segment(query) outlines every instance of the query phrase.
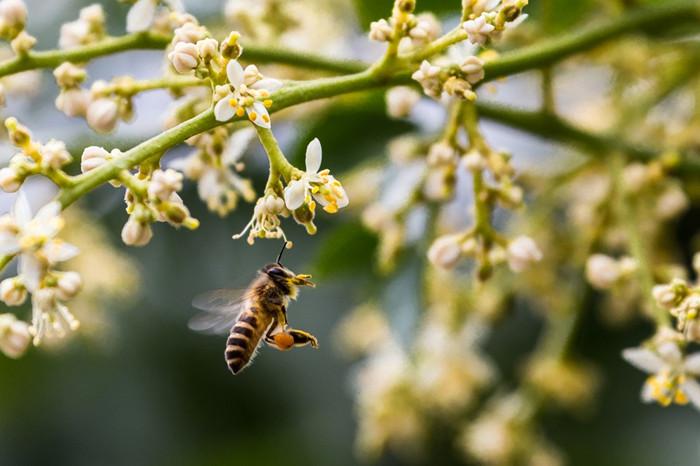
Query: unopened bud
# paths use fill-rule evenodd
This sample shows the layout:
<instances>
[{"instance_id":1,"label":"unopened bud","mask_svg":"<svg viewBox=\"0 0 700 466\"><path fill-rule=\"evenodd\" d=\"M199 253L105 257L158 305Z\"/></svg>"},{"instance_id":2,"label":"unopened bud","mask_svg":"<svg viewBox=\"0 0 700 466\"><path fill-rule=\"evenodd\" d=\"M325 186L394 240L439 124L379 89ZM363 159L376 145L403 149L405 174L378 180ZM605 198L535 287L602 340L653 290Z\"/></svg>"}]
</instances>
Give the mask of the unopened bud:
<instances>
[{"instance_id":1,"label":"unopened bud","mask_svg":"<svg viewBox=\"0 0 700 466\"><path fill-rule=\"evenodd\" d=\"M99 133L108 133L114 130L118 121L119 113L119 109L117 104L114 100L107 98L99 98L99 99L92 101L87 108L86 119L89 126Z\"/></svg>"},{"instance_id":2,"label":"unopened bud","mask_svg":"<svg viewBox=\"0 0 700 466\"><path fill-rule=\"evenodd\" d=\"M144 246L149 243L153 235L151 228L150 223L138 221L133 215L131 215L123 228L121 234L122 241L126 244L132 246Z\"/></svg>"},{"instance_id":3,"label":"unopened bud","mask_svg":"<svg viewBox=\"0 0 700 466\"><path fill-rule=\"evenodd\" d=\"M20 177L15 169L11 167L5 167L0 169L0 189L8 193L12 192L16 192L20 187L22 183L23 179Z\"/></svg>"},{"instance_id":4,"label":"unopened bud","mask_svg":"<svg viewBox=\"0 0 700 466\"><path fill-rule=\"evenodd\" d=\"M74 297L80 290L82 286L82 281L80 275L76 272L63 272L58 280L56 292L58 298L63 301L66 301Z\"/></svg>"},{"instance_id":5,"label":"unopened bud","mask_svg":"<svg viewBox=\"0 0 700 466\"><path fill-rule=\"evenodd\" d=\"M189 73L197 67L199 62L199 56L196 44L185 42L178 42L175 46L174 50L168 54L168 58L177 72L181 74Z\"/></svg>"},{"instance_id":6,"label":"unopened bud","mask_svg":"<svg viewBox=\"0 0 700 466\"><path fill-rule=\"evenodd\" d=\"M14 277L3 280L0 284L0 298L7 306L19 306L25 302L27 295L26 289L18 277Z\"/></svg>"}]
</instances>

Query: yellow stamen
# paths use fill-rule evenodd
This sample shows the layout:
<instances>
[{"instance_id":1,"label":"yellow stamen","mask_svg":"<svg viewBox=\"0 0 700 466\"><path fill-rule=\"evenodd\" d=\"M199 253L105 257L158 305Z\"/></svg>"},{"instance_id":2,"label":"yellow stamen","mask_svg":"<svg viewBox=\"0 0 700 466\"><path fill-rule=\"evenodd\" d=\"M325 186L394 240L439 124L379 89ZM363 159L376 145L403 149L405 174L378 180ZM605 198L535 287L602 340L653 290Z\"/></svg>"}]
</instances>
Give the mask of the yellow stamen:
<instances>
[{"instance_id":1,"label":"yellow stamen","mask_svg":"<svg viewBox=\"0 0 700 466\"><path fill-rule=\"evenodd\" d=\"M333 203L324 206L324 209L327 213L332 214L337 213L338 211L338 209L337 204Z\"/></svg>"},{"instance_id":2,"label":"yellow stamen","mask_svg":"<svg viewBox=\"0 0 700 466\"><path fill-rule=\"evenodd\" d=\"M230 98L228 102L230 106L236 108L234 107L238 106L238 100L235 98Z\"/></svg>"},{"instance_id":3,"label":"yellow stamen","mask_svg":"<svg viewBox=\"0 0 700 466\"><path fill-rule=\"evenodd\" d=\"M263 113L262 118L265 123L269 123L270 122L270 118L269 115L265 114L264 115Z\"/></svg>"},{"instance_id":4,"label":"yellow stamen","mask_svg":"<svg viewBox=\"0 0 700 466\"><path fill-rule=\"evenodd\" d=\"M308 204L309 209L311 213L315 213L316 205L315 201L310 201Z\"/></svg>"},{"instance_id":5,"label":"yellow stamen","mask_svg":"<svg viewBox=\"0 0 700 466\"><path fill-rule=\"evenodd\" d=\"M271 108L273 101L271 99L267 99L263 101L264 106L267 108Z\"/></svg>"},{"instance_id":6,"label":"yellow stamen","mask_svg":"<svg viewBox=\"0 0 700 466\"><path fill-rule=\"evenodd\" d=\"M242 117L245 113L245 109L242 107L238 107L236 110L236 114L238 117Z\"/></svg>"},{"instance_id":7,"label":"yellow stamen","mask_svg":"<svg viewBox=\"0 0 700 466\"><path fill-rule=\"evenodd\" d=\"M248 116L251 121L255 121L257 118L257 113L253 111L251 111Z\"/></svg>"}]
</instances>

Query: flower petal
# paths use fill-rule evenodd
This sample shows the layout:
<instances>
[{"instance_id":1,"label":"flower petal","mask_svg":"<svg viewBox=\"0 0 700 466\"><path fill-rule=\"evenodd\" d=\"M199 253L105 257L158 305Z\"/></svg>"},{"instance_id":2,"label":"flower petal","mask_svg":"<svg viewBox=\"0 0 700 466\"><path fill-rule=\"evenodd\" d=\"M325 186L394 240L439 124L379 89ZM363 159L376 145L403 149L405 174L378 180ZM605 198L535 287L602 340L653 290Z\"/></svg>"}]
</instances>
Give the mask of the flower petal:
<instances>
[{"instance_id":1,"label":"flower petal","mask_svg":"<svg viewBox=\"0 0 700 466\"><path fill-rule=\"evenodd\" d=\"M0 235L0 255L4 255L13 254L17 253L20 249L20 245L19 240L16 236L8 232L2 232Z\"/></svg>"},{"instance_id":2,"label":"flower petal","mask_svg":"<svg viewBox=\"0 0 700 466\"><path fill-rule=\"evenodd\" d=\"M61 205L58 201L54 201L47 204L39 209L34 217L35 220L39 220L41 222L46 222L55 217L58 216L61 211Z\"/></svg>"},{"instance_id":3,"label":"flower petal","mask_svg":"<svg viewBox=\"0 0 700 466\"><path fill-rule=\"evenodd\" d=\"M40 260L34 255L30 253L24 253L20 255L18 263L18 273L21 277L22 282L29 291L33 293L38 289L43 271L43 266Z\"/></svg>"},{"instance_id":4,"label":"flower petal","mask_svg":"<svg viewBox=\"0 0 700 466\"><path fill-rule=\"evenodd\" d=\"M252 84L251 88L256 89L263 89L268 91L273 92L283 87L284 83L280 80L272 78L264 78Z\"/></svg>"},{"instance_id":5,"label":"flower petal","mask_svg":"<svg viewBox=\"0 0 700 466\"><path fill-rule=\"evenodd\" d=\"M66 261L78 255L79 249L75 246L69 243L67 243L61 240L52 240L44 245L43 252L50 264L54 264L60 262Z\"/></svg>"},{"instance_id":6,"label":"flower petal","mask_svg":"<svg viewBox=\"0 0 700 466\"><path fill-rule=\"evenodd\" d=\"M249 127L235 132L232 135L229 139L225 149L221 157L224 165L230 166L235 164L241 157L256 134L254 129Z\"/></svg>"},{"instance_id":7,"label":"flower petal","mask_svg":"<svg viewBox=\"0 0 700 466\"><path fill-rule=\"evenodd\" d=\"M20 227L22 227L28 223L32 218L31 208L28 200L24 192L25 191L20 190L17 195L14 205L12 209L12 215L14 216L15 220Z\"/></svg>"},{"instance_id":8,"label":"flower petal","mask_svg":"<svg viewBox=\"0 0 700 466\"><path fill-rule=\"evenodd\" d=\"M655 353L649 349L645 348L630 348L623 350L622 357L628 362L637 368L648 373L657 373L665 367L665 362Z\"/></svg>"},{"instance_id":9,"label":"flower petal","mask_svg":"<svg viewBox=\"0 0 700 466\"><path fill-rule=\"evenodd\" d=\"M307 189L306 184L303 180L293 180L287 186L284 191L285 204L289 210L295 210L303 205L305 200L306 194Z\"/></svg>"},{"instance_id":10,"label":"flower petal","mask_svg":"<svg viewBox=\"0 0 700 466\"><path fill-rule=\"evenodd\" d=\"M138 0L130 9L127 15L127 19L126 30L131 33L148 30L154 19L157 3L153 0Z\"/></svg>"},{"instance_id":11,"label":"flower petal","mask_svg":"<svg viewBox=\"0 0 700 466\"><path fill-rule=\"evenodd\" d=\"M696 409L700 409L700 383L696 380L692 378L686 378L685 383L681 384L680 388L694 406Z\"/></svg>"},{"instance_id":12,"label":"flower petal","mask_svg":"<svg viewBox=\"0 0 700 466\"><path fill-rule=\"evenodd\" d=\"M214 108L214 114L217 121L225 122L233 118L235 114L235 110L229 103L229 99L232 97L230 96L226 96L217 102Z\"/></svg>"},{"instance_id":13,"label":"flower petal","mask_svg":"<svg viewBox=\"0 0 700 466\"><path fill-rule=\"evenodd\" d=\"M322 149L321 144L318 138L314 138L307 146L306 153L306 161L305 159L306 169L307 173L317 173L320 168L322 160Z\"/></svg>"},{"instance_id":14,"label":"flower petal","mask_svg":"<svg viewBox=\"0 0 700 466\"><path fill-rule=\"evenodd\" d=\"M683 359L683 355L681 351L676 342L666 342L661 344L657 347L657 351L659 355L666 363L671 365L676 366L681 364Z\"/></svg>"},{"instance_id":15,"label":"flower petal","mask_svg":"<svg viewBox=\"0 0 700 466\"><path fill-rule=\"evenodd\" d=\"M269 113L264 105L260 102L256 102L250 107L246 107L246 111L251 121L257 125L264 128L271 128L271 123Z\"/></svg>"},{"instance_id":16,"label":"flower petal","mask_svg":"<svg viewBox=\"0 0 700 466\"><path fill-rule=\"evenodd\" d=\"M700 352L692 354L686 357L684 361L684 367L685 371L691 374L696 375L700 375Z\"/></svg>"},{"instance_id":17,"label":"flower petal","mask_svg":"<svg viewBox=\"0 0 700 466\"><path fill-rule=\"evenodd\" d=\"M237 60L230 60L226 68L228 80L234 87L238 87L244 83L244 69Z\"/></svg>"}]
</instances>

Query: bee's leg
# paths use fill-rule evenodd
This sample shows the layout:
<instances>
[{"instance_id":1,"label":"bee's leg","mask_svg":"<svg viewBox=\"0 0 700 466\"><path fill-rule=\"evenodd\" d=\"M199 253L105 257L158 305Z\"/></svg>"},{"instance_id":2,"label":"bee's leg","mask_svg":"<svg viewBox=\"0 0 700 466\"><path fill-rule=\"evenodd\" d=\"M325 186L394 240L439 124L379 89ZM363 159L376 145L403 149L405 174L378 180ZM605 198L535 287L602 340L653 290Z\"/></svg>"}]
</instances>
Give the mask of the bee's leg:
<instances>
[{"instance_id":1,"label":"bee's leg","mask_svg":"<svg viewBox=\"0 0 700 466\"><path fill-rule=\"evenodd\" d=\"M316 337L310 333L305 331L291 328L289 328L285 331L293 338L293 346L298 347L305 346L309 344L314 348L318 348L318 341Z\"/></svg>"}]
</instances>

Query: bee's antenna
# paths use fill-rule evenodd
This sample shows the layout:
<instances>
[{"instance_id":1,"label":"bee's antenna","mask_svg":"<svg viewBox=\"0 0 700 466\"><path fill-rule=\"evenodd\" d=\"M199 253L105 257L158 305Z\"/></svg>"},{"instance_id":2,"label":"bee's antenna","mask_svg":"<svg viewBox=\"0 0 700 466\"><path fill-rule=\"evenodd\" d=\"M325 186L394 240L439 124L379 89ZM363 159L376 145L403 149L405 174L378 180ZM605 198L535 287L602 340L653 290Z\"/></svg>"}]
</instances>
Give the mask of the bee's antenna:
<instances>
[{"instance_id":1,"label":"bee's antenna","mask_svg":"<svg viewBox=\"0 0 700 466\"><path fill-rule=\"evenodd\" d=\"M281 259L284 252L287 248L287 246L289 242L285 240L283 243L282 248L280 251L276 261L277 264L282 265L281 263Z\"/></svg>"}]
</instances>

